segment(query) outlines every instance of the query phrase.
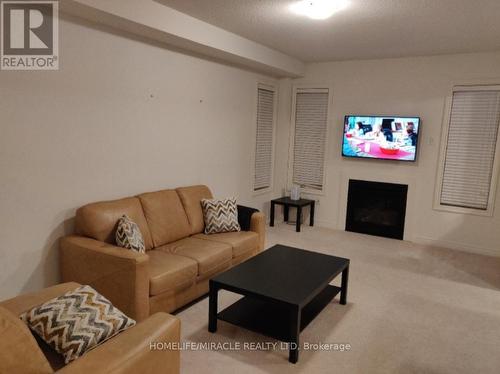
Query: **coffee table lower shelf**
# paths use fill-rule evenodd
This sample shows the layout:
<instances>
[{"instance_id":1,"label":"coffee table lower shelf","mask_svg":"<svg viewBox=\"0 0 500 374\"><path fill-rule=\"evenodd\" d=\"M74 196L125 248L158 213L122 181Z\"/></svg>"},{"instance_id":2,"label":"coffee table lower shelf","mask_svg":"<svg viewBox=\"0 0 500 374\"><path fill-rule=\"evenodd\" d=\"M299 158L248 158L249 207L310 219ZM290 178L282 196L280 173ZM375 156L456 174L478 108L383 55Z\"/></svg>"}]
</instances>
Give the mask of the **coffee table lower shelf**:
<instances>
[{"instance_id":1,"label":"coffee table lower shelf","mask_svg":"<svg viewBox=\"0 0 500 374\"><path fill-rule=\"evenodd\" d=\"M250 296L246 296L236 302L217 314L217 319L230 323L284 342L293 342L293 337L291 331L292 317L290 314L290 309L281 303L277 302L265 301ZM301 309L300 330L301 332L342 289L333 285L329 285L306 305Z\"/></svg>"}]
</instances>

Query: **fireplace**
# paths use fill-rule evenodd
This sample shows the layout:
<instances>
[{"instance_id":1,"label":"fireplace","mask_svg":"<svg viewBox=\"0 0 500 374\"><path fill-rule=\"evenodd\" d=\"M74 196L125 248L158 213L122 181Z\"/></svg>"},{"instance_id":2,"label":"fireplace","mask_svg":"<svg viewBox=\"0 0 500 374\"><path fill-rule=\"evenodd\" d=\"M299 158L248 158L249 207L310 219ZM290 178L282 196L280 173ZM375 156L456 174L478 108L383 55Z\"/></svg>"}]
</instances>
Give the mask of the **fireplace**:
<instances>
[{"instance_id":1,"label":"fireplace","mask_svg":"<svg viewBox=\"0 0 500 374\"><path fill-rule=\"evenodd\" d=\"M346 225L345 230L349 231L403 240L408 186L399 184L375 182L359 180L349 180Z\"/></svg>"}]
</instances>

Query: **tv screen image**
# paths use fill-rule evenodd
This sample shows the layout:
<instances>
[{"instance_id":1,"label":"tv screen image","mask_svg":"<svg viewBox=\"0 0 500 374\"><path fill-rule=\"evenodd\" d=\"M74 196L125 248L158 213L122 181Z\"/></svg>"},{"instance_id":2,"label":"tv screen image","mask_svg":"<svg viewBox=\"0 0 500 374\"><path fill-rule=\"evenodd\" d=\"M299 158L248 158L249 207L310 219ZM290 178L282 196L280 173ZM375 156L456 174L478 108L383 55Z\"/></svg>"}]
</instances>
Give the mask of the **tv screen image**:
<instances>
[{"instance_id":1,"label":"tv screen image","mask_svg":"<svg viewBox=\"0 0 500 374\"><path fill-rule=\"evenodd\" d=\"M416 161L417 148L419 133L420 119L416 117L378 116L369 116L350 115L345 116L343 140L342 155L348 157L382 159L405 161Z\"/></svg>"}]
</instances>

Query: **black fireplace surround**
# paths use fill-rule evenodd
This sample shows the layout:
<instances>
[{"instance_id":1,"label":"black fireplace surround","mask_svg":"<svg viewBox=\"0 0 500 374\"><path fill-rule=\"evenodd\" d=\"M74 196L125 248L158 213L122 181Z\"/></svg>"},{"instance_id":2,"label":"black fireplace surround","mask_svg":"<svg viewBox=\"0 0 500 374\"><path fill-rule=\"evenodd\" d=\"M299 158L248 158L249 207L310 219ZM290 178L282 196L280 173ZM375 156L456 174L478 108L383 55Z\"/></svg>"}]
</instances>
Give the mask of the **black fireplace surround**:
<instances>
[{"instance_id":1,"label":"black fireplace surround","mask_svg":"<svg viewBox=\"0 0 500 374\"><path fill-rule=\"evenodd\" d=\"M408 186L406 185L356 180L351 179L349 182L346 223L345 230L355 232L403 240L404 232L405 218Z\"/></svg>"}]
</instances>

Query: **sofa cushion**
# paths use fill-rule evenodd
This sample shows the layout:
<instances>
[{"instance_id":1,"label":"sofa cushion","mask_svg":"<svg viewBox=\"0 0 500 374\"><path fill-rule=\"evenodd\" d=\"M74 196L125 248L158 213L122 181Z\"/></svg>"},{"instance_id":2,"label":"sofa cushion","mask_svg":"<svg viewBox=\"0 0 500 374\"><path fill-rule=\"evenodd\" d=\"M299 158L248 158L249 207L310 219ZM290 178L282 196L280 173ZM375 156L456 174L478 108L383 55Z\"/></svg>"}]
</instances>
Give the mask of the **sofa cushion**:
<instances>
[{"instance_id":1,"label":"sofa cushion","mask_svg":"<svg viewBox=\"0 0 500 374\"><path fill-rule=\"evenodd\" d=\"M186 212L191 229L191 234L202 233L205 227L203 213L201 203L201 199L212 199L213 197L211 192L207 186L201 185L193 186L177 188L176 190L180 198Z\"/></svg>"},{"instance_id":2,"label":"sofa cushion","mask_svg":"<svg viewBox=\"0 0 500 374\"><path fill-rule=\"evenodd\" d=\"M25 324L17 316L0 306L0 350L2 357L0 361L0 373L16 373L35 374L52 373L53 371L47 360L44 356L31 332Z\"/></svg>"},{"instance_id":3,"label":"sofa cushion","mask_svg":"<svg viewBox=\"0 0 500 374\"><path fill-rule=\"evenodd\" d=\"M138 225L143 237L146 250L152 249L153 245L147 222L145 218L141 204L138 198L132 197L112 201L98 202L86 205L78 209L76 213L75 224L75 229L78 234L111 244L115 244L115 233L118 221L125 214Z\"/></svg>"},{"instance_id":4,"label":"sofa cushion","mask_svg":"<svg viewBox=\"0 0 500 374\"><path fill-rule=\"evenodd\" d=\"M204 234L198 234L193 236L193 238L218 242L224 243L228 244L232 246L232 252L233 258L255 251L259 248L259 237L257 233L248 231L241 231L239 232L235 232L212 234L208 235Z\"/></svg>"},{"instance_id":5,"label":"sofa cushion","mask_svg":"<svg viewBox=\"0 0 500 374\"><path fill-rule=\"evenodd\" d=\"M162 246L156 249L165 252L183 256L193 259L198 263L198 276L205 277L211 275L230 264L232 257L232 247L225 243L192 238L187 238Z\"/></svg>"},{"instance_id":6,"label":"sofa cushion","mask_svg":"<svg viewBox=\"0 0 500 374\"><path fill-rule=\"evenodd\" d=\"M142 194L138 196L141 202L147 222L149 226L154 246L157 247L189 236L191 229L185 212L179 196L175 190L164 190L156 192Z\"/></svg>"},{"instance_id":7,"label":"sofa cushion","mask_svg":"<svg viewBox=\"0 0 500 374\"><path fill-rule=\"evenodd\" d=\"M148 251L149 261L150 287L150 295L153 296L169 291L182 289L194 283L196 279L198 271L198 263L189 257L181 256L157 250Z\"/></svg>"}]
</instances>

